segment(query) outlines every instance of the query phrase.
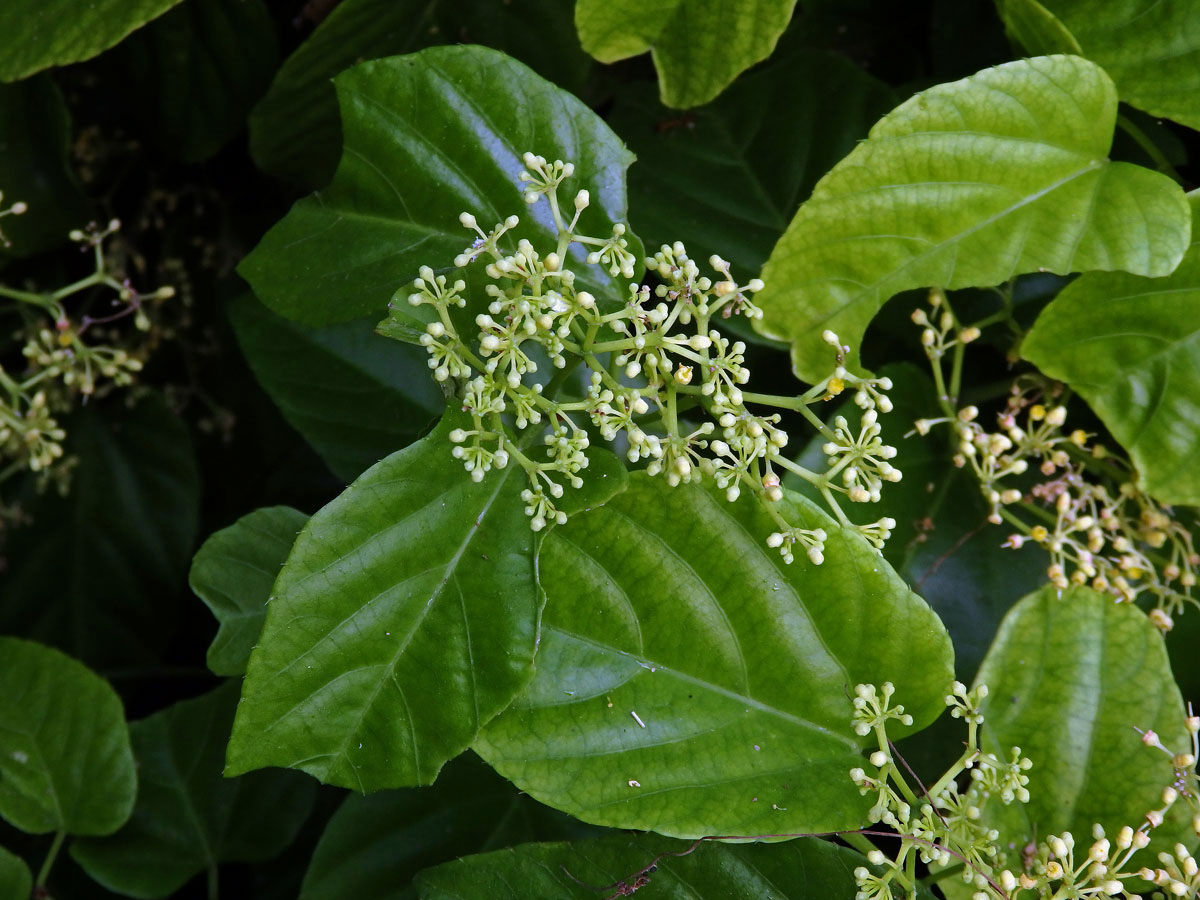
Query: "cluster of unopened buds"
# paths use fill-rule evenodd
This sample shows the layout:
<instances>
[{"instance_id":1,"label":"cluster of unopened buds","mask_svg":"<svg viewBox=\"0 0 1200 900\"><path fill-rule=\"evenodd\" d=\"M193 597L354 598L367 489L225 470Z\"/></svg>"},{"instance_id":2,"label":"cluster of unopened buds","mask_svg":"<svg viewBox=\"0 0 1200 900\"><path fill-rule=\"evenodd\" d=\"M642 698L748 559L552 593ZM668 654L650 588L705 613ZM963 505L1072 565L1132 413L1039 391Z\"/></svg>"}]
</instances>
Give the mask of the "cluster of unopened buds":
<instances>
[{"instance_id":1,"label":"cluster of unopened buds","mask_svg":"<svg viewBox=\"0 0 1200 900\"><path fill-rule=\"evenodd\" d=\"M1138 487L1130 463L1094 441L1094 434L1069 426L1066 404L1046 401L1062 388L1036 378L1016 382L1004 410L996 416L995 428L986 428L976 406L966 406L942 417L916 421L916 431L926 435L935 425L947 424L955 433L954 465L971 470L989 507L988 521L1017 527L1003 545L1016 549L1033 543L1049 553L1048 579L1061 590L1073 585L1087 585L1127 603L1146 596L1154 605L1149 614L1155 626L1167 632L1186 604L1200 605L1192 593L1200 573L1200 563L1189 525ZM922 309L913 318L924 327L922 341L940 382L941 354L948 348L968 343L979 335L979 328L961 327L935 293L935 311L941 310L937 329Z\"/></svg>"},{"instance_id":2,"label":"cluster of unopened buds","mask_svg":"<svg viewBox=\"0 0 1200 900\"><path fill-rule=\"evenodd\" d=\"M892 462L896 450L881 441L877 413L890 411L889 380L852 377L841 364L847 351L831 331L824 334L835 358L834 373L799 397L748 393L747 347L711 326L734 315L761 318L752 296L764 287L759 278L738 283L727 261L715 255L707 260L713 275L704 275L681 242L663 246L643 262L658 284L629 283L625 300L603 300L582 288L573 265L599 266L612 278L633 279L637 262L624 224L616 223L604 238L579 233L580 217L592 204L587 189L574 193L569 219L559 204L559 187L574 173L574 165L525 153L520 182L527 203L548 202L557 229L557 245L542 251L525 238L512 244L515 214L485 231L470 212L459 217L475 238L453 261L458 269L482 263L487 304L464 329L468 280L422 267L419 277L392 300L392 317L399 323L412 321L406 306L432 308L433 316L420 336L435 380L456 382L463 410L472 423L451 433L455 453L474 480L514 463L521 466L530 482L522 496L534 531L567 519L558 502L567 486L580 487L591 443L587 426L670 486L709 480L733 503L747 490L763 499L778 528L766 541L790 563L797 544L814 564L822 563L827 530L792 526L781 510L781 472L790 471L814 484L839 521L881 548L895 523L887 517L864 527L852 525L837 504L835 493L857 503L877 501L882 483L901 479ZM822 431L830 468L819 475L795 463L782 453L789 441L778 413L759 414L751 406L796 410ZM857 432L840 419L831 430L808 408L850 389L863 413ZM544 429L542 453L534 453L529 442L509 436L534 426ZM590 372L573 397L566 376L581 364Z\"/></svg>"},{"instance_id":3,"label":"cluster of unopened buds","mask_svg":"<svg viewBox=\"0 0 1200 900\"><path fill-rule=\"evenodd\" d=\"M92 226L68 235L92 256L95 270L86 276L57 290L41 293L0 285L0 299L11 300L24 321L20 364L0 367L0 479L23 469L45 475L64 459L63 443L66 434L57 417L71 409L78 398L88 398L112 386L128 386L143 366L141 352L109 344L106 325L130 316L139 332L151 328L145 304L169 299L175 291L167 286L148 294L139 294L127 281L114 275L101 243L119 229L120 223L114 219L104 227ZM94 306L85 306L85 311L73 317L64 302L97 289L114 295L101 314L93 316ZM24 213L24 204L16 203L0 215Z\"/></svg>"},{"instance_id":4,"label":"cluster of unopened buds","mask_svg":"<svg viewBox=\"0 0 1200 900\"><path fill-rule=\"evenodd\" d=\"M912 724L901 706L891 706L892 686L858 685L855 695L853 725L859 736L876 735L879 747L868 758L873 771L855 767L849 774L862 793L877 797L868 817L893 829L902 842L894 859L877 849L867 854L874 871L863 865L855 870L858 900L893 900L896 894L914 900L919 887L914 875L915 859L935 869L961 864L962 879L970 887L972 900L1014 900L1025 896L1048 900L1115 897L1140 900L1126 882L1149 881L1159 890L1155 897L1196 897L1200 884L1197 863L1186 846L1178 843L1172 853L1159 851L1155 867L1133 858L1151 844L1150 832L1161 825L1170 807L1183 798L1194 808L1193 828L1200 838L1195 769L1200 718L1189 713L1185 723L1193 741L1190 750L1176 754L1163 746L1154 732L1143 732L1143 743L1170 755L1175 773L1173 784L1163 787L1161 808L1150 810L1138 827L1123 826L1111 840L1100 825L1093 826L1091 844L1079 849L1071 832L1049 836L1022 849L1019 869L1005 867L1010 855L997 830L986 825L985 808L994 798L1005 804L1029 802L1028 771L1033 765L1015 746L1006 760L980 750L981 703L988 693L984 684L970 690L956 681L945 700L953 715L968 723L968 740L963 754L933 786L912 788L893 759L894 750L885 730L890 719ZM961 793L956 780L968 771L970 787Z\"/></svg>"}]
</instances>

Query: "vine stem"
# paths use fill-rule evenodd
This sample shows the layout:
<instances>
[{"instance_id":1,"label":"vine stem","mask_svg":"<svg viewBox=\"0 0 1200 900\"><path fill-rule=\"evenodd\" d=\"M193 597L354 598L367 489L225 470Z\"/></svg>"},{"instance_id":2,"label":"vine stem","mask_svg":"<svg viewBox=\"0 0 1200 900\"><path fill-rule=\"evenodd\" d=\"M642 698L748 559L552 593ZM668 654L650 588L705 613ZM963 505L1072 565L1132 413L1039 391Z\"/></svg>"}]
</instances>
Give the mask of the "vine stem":
<instances>
[{"instance_id":1,"label":"vine stem","mask_svg":"<svg viewBox=\"0 0 1200 900\"><path fill-rule=\"evenodd\" d=\"M1158 171L1168 176L1178 183L1183 185L1183 180L1178 172L1158 146L1154 144L1140 127L1124 115L1119 114L1117 118L1117 125L1130 136L1153 161Z\"/></svg>"},{"instance_id":2,"label":"vine stem","mask_svg":"<svg viewBox=\"0 0 1200 900\"><path fill-rule=\"evenodd\" d=\"M60 830L56 833L45 859L39 871L35 884L36 889L41 890L45 888L48 880L49 874L65 839L66 835L65 831Z\"/></svg>"},{"instance_id":3,"label":"vine stem","mask_svg":"<svg viewBox=\"0 0 1200 900\"><path fill-rule=\"evenodd\" d=\"M207 900L219 900L219 868L214 864L207 869Z\"/></svg>"}]
</instances>

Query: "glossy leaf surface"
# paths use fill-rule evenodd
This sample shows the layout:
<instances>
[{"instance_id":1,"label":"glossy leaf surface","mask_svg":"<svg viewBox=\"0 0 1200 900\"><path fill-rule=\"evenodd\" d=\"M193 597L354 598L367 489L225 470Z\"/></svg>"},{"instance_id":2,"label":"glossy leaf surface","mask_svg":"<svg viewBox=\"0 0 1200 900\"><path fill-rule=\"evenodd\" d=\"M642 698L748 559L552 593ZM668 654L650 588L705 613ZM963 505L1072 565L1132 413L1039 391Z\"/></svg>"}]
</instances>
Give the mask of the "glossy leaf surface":
<instances>
[{"instance_id":1,"label":"glossy leaf surface","mask_svg":"<svg viewBox=\"0 0 1200 900\"><path fill-rule=\"evenodd\" d=\"M73 0L8 0L0 6L0 81L15 81L48 67L86 60L117 43L128 34L173 7L180 0L122 0L118 3L100 2L81 4Z\"/></svg>"},{"instance_id":2,"label":"glossy leaf surface","mask_svg":"<svg viewBox=\"0 0 1200 900\"><path fill-rule=\"evenodd\" d=\"M613 835L605 838L567 843L531 844L451 862L424 873L417 879L422 900L474 900L483 896L500 900L522 900L531 896L544 900L593 900L600 895L592 885L609 885L609 893L617 889L617 882L630 882L660 854L687 854L678 856L662 855L644 890L647 897L680 900L725 900L729 898L771 898L775 900L808 900L812 898L850 898L856 891L852 870L866 861L858 852L809 837L778 844L727 844L703 841L690 852L691 842L667 840L653 835Z\"/></svg>"},{"instance_id":3,"label":"glossy leaf surface","mask_svg":"<svg viewBox=\"0 0 1200 900\"><path fill-rule=\"evenodd\" d=\"M1001 848L1015 841L1019 849L1036 829L1041 836L1069 830L1083 840L1098 821L1111 836L1123 825L1137 826L1149 810L1159 808L1161 790L1174 780L1170 757L1143 744L1136 729L1153 729L1168 747L1191 747L1184 726L1185 709L1171 672L1161 637L1142 610L1086 588L1073 588L1060 595L1050 586L1023 599L1007 616L976 679L991 689L984 707L985 748L1007 759L1013 745L1035 763L1028 773L1031 802L1004 807L989 802L984 814L1001 829ZM1176 840L1193 840L1189 813L1178 807L1154 836L1169 846ZM1007 864L1020 866L1018 850L1012 854Z\"/></svg>"},{"instance_id":4,"label":"glossy leaf surface","mask_svg":"<svg viewBox=\"0 0 1200 900\"><path fill-rule=\"evenodd\" d=\"M64 424L68 432L65 452L79 456L68 498L49 491L29 503L33 524L7 536L8 557L22 562L0 574L0 632L17 633L57 646L90 665L126 665L153 660L177 626L175 600L186 575L196 533L199 501L199 478L188 428L158 395L148 395L130 409L119 403L94 402L77 410Z\"/></svg>"},{"instance_id":5,"label":"glossy leaf surface","mask_svg":"<svg viewBox=\"0 0 1200 900\"><path fill-rule=\"evenodd\" d=\"M109 837L76 841L70 853L95 880L109 889L137 898L160 898L173 893L194 876L229 861L254 861L271 858L291 842L310 811L316 789L315 783L299 773L278 771L253 773L234 779L222 778L223 756L238 699L238 682L232 681L197 699L182 701L129 727L138 768L138 794L132 817L119 831Z\"/></svg>"},{"instance_id":6,"label":"glossy leaf surface","mask_svg":"<svg viewBox=\"0 0 1200 900\"><path fill-rule=\"evenodd\" d=\"M363 319L319 328L304 327L274 314L249 294L231 304L229 314L243 351L260 384L274 400L289 423L306 438L335 474L349 482L382 458L412 442L438 418L446 402L430 376L425 349L380 339L374 328L380 312Z\"/></svg>"},{"instance_id":7,"label":"glossy leaf surface","mask_svg":"<svg viewBox=\"0 0 1200 900\"><path fill-rule=\"evenodd\" d=\"M786 59L741 78L712 103L682 115L661 105L649 89L629 89L619 96L609 122L638 158L629 173L630 220L649 248L682 239L693 259L706 260L713 252L730 261L742 281L756 275L800 203L823 174L865 137L871 125L895 103L892 91L841 56L810 51Z\"/></svg>"},{"instance_id":8,"label":"glossy leaf surface","mask_svg":"<svg viewBox=\"0 0 1200 900\"><path fill-rule=\"evenodd\" d=\"M228 775L270 765L297 767L328 783L361 790L432 783L444 763L467 747L482 725L506 706L531 676L540 607L533 562L534 538L519 495L527 481L515 464L475 484L452 455L447 433L460 422L449 414L431 435L378 463L308 521L276 582L260 642L252 654L228 755Z\"/></svg>"},{"instance_id":9,"label":"glossy leaf surface","mask_svg":"<svg viewBox=\"0 0 1200 900\"><path fill-rule=\"evenodd\" d=\"M654 0L648 3L631 0L577 0L576 20L582 47L602 62L613 62L651 50L659 76L662 101L670 107L690 107L710 102L745 69L768 57L791 18L796 0L720 0L701 4L678 0Z\"/></svg>"},{"instance_id":10,"label":"glossy leaf surface","mask_svg":"<svg viewBox=\"0 0 1200 900\"><path fill-rule=\"evenodd\" d=\"M791 520L829 531L824 565L813 567L801 553L790 568L763 541L777 527L755 500L728 504L696 486L669 488L661 481L634 475L627 492L549 534L539 554L539 577L547 596L535 677L523 694L481 734L475 748L497 770L535 798L589 822L679 836L819 831L858 826L867 805L845 775L860 757L861 740L853 734L848 694L858 682L892 680L919 725L936 717L953 667L949 639L937 618L863 541L840 531L824 514L797 496L785 506Z\"/></svg>"},{"instance_id":11,"label":"glossy leaf surface","mask_svg":"<svg viewBox=\"0 0 1200 900\"><path fill-rule=\"evenodd\" d=\"M290 507L271 507L257 510L210 536L198 550L191 567L189 581L191 588L210 609L219 622L219 630L207 652L207 667L217 675L244 675L251 651L259 637L266 614L266 607L276 578L308 516Z\"/></svg>"},{"instance_id":12,"label":"glossy leaf surface","mask_svg":"<svg viewBox=\"0 0 1200 900\"><path fill-rule=\"evenodd\" d=\"M1088 273L1071 283L1044 311L1020 348L1021 354L1050 376L1064 381L1081 394L1130 455L1144 488L1165 504L1200 505L1200 473L1194 456L1200 439L1200 243L1197 239L1175 272L1165 278L1147 278L1118 273ZM1189 195L1193 211L1200 214L1200 191Z\"/></svg>"},{"instance_id":13,"label":"glossy leaf surface","mask_svg":"<svg viewBox=\"0 0 1200 900\"><path fill-rule=\"evenodd\" d=\"M324 830L306 874L299 900L340 900L350 894L358 900L411 900L417 896L412 880L421 869L473 853L481 853L524 842L585 836L594 829L531 800L495 773L470 752L449 763L432 787L379 792L368 796L348 795Z\"/></svg>"},{"instance_id":14,"label":"glossy leaf surface","mask_svg":"<svg viewBox=\"0 0 1200 900\"><path fill-rule=\"evenodd\" d=\"M934 285L949 288L996 285L1019 273L1042 270L1063 273L1092 269L1124 270L1152 277L1172 272L1190 243L1190 213L1182 192L1166 175L1108 159L1118 101L1112 82L1098 66L1077 57L1051 56L1005 64L916 95L876 124L869 137L820 181L777 245L762 275L768 286L759 299L765 311L762 332L792 342L793 365L800 377L814 382L825 374L827 351L820 334L830 328L852 349L851 365L858 366L857 349L867 325L887 299L903 290Z\"/></svg>"},{"instance_id":15,"label":"glossy leaf surface","mask_svg":"<svg viewBox=\"0 0 1200 900\"><path fill-rule=\"evenodd\" d=\"M1196 26L1198 11L1192 0L1160 0L1151 3L1134 0L997 0L997 7L1012 31L1024 41L1031 23L1039 19L1044 23L1054 18L1080 49L1074 51L1101 65L1117 84L1121 99L1156 116L1166 116L1193 128L1200 128L1200 31ZM1044 39L1055 28L1045 25L1036 34ZM1032 52L1043 52L1044 44Z\"/></svg>"},{"instance_id":16,"label":"glossy leaf surface","mask_svg":"<svg viewBox=\"0 0 1200 900\"><path fill-rule=\"evenodd\" d=\"M342 0L280 68L267 94L250 115L250 153L264 171L311 189L326 186L335 170L342 144L336 97L331 78L358 62L412 52L448 39L465 44L485 44L504 51L563 89L579 95L593 62L579 47L570 3L559 0L522 0L518 3L499 3L494 0Z\"/></svg>"},{"instance_id":17,"label":"glossy leaf surface","mask_svg":"<svg viewBox=\"0 0 1200 900\"><path fill-rule=\"evenodd\" d=\"M136 773L121 701L108 683L82 664L49 647L16 638L0 637L0 816L20 830L35 834L61 831L74 835L105 835L117 830L131 814L136 790Z\"/></svg>"},{"instance_id":18,"label":"glossy leaf surface","mask_svg":"<svg viewBox=\"0 0 1200 900\"><path fill-rule=\"evenodd\" d=\"M589 189L592 203L581 219L581 228L607 234L613 222L626 220L624 171L633 158L608 127L578 100L545 81L519 62L487 48L436 47L414 54L361 64L336 78L344 132L344 154L330 188L298 202L238 267L261 301L280 315L308 325L329 324L373 314L381 318L394 292L412 280L423 264L451 273L453 260L475 237L459 223L460 212L470 211L486 229L515 213L523 220L516 233L540 246L552 245L557 236L546 201L530 208L523 200L518 179L525 151L576 163L569 190ZM608 286L608 293L624 295L626 278L615 281L597 266L586 266L576 245L584 282Z\"/></svg>"}]
</instances>

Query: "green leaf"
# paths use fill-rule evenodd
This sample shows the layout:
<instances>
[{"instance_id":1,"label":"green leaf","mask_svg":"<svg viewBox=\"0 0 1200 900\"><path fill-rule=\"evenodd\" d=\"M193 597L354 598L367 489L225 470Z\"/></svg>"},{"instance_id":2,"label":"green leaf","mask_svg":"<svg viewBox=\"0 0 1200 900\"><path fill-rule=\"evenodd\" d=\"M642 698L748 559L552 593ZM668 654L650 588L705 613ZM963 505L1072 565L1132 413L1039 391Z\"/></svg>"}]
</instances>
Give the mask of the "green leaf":
<instances>
[{"instance_id":1,"label":"green leaf","mask_svg":"<svg viewBox=\"0 0 1200 900\"><path fill-rule=\"evenodd\" d=\"M435 47L416 54L361 64L336 78L346 149L331 187L297 203L238 267L259 298L279 315L310 325L332 324L375 313L379 317L396 290L407 285L422 265L453 271L452 259L471 243L472 234L460 225L458 215L465 210L475 214L485 229L516 212L524 219L518 233L537 244L552 244L557 235L546 202L528 208L517 181L525 151L575 162L577 174L567 186L590 189L592 205L581 218L581 228L609 234L609 223L626 220L624 171L633 159L608 127L579 101L539 77L522 64L486 47ZM599 291L625 296L624 280L612 278L597 266L586 266L576 244L579 274Z\"/></svg>"},{"instance_id":2,"label":"green leaf","mask_svg":"<svg viewBox=\"0 0 1200 900\"><path fill-rule=\"evenodd\" d=\"M278 50L273 21L262 0L187 0L125 41L118 52L122 72L139 100L131 106L146 124L148 137L185 162L199 162L212 156L241 130L251 107L266 90L278 63Z\"/></svg>"},{"instance_id":3,"label":"green leaf","mask_svg":"<svg viewBox=\"0 0 1200 900\"><path fill-rule=\"evenodd\" d=\"M663 104L674 107L700 106L714 99L744 70L768 57L791 18L796 0L725 0L701 4L671 0L658 0L648 4L639 0L577 0L576 23L583 48L602 62L613 62L651 50L659 76Z\"/></svg>"},{"instance_id":4,"label":"green leaf","mask_svg":"<svg viewBox=\"0 0 1200 900\"><path fill-rule=\"evenodd\" d=\"M207 652L207 666L218 676L244 675L250 653L260 634L274 582L308 516L293 508L281 506L257 510L244 516L232 525L211 535L199 549L193 561L189 578L190 587L210 609L219 622L219 630Z\"/></svg>"},{"instance_id":5,"label":"green leaf","mask_svg":"<svg viewBox=\"0 0 1200 900\"><path fill-rule=\"evenodd\" d=\"M599 896L619 896L618 882L632 882L657 857L657 869L649 875L646 896L679 900L726 900L730 898L768 898L772 900L843 900L857 893L852 870L867 863L858 852L813 838L770 844L687 843L649 835L614 835L593 840L548 844L530 844L455 861L424 872L417 878L421 900L476 900L485 896L494 900L595 900ZM602 894L589 885L609 885Z\"/></svg>"},{"instance_id":6,"label":"green leaf","mask_svg":"<svg viewBox=\"0 0 1200 900\"><path fill-rule=\"evenodd\" d=\"M221 778L223 756L238 699L238 682L231 681L196 699L179 702L131 726L134 754L138 764L139 791L132 817L120 830L108 837L73 842L70 853L91 877L107 888L135 898L159 898L171 894L196 875L229 861L253 862L271 858L291 843L310 811L316 790L316 783L293 772L254 773L232 780Z\"/></svg>"},{"instance_id":7,"label":"green leaf","mask_svg":"<svg viewBox=\"0 0 1200 900\"><path fill-rule=\"evenodd\" d=\"M997 0L997 7L1011 34L1033 52L1041 52L1048 46L1062 46L1069 38L1079 49L1074 51L1102 66L1115 82L1122 100L1157 116L1165 116L1193 128L1200 128L1200 32L1195 27L1198 12L1193 0L1164 0L1152 3L1094 0ZM1060 35L1055 41L1046 41L1055 31Z\"/></svg>"},{"instance_id":8,"label":"green leaf","mask_svg":"<svg viewBox=\"0 0 1200 900\"><path fill-rule=\"evenodd\" d=\"M540 607L533 565L533 536L519 495L526 485L523 471L514 464L474 484L452 454L447 434L460 418L449 414L431 435L380 462L308 521L276 582L259 645L253 651L229 749L227 775L273 764L303 769L326 783L367 791L432 782L444 763L467 747L483 724L505 707L531 676Z\"/></svg>"},{"instance_id":9,"label":"green leaf","mask_svg":"<svg viewBox=\"0 0 1200 900\"><path fill-rule=\"evenodd\" d=\"M821 332L831 328L856 353L865 329L885 301L903 290L934 285L949 288L996 285L1019 273L1044 270L1062 273L1092 269L1120 269L1150 276L1169 274L1179 262L1190 241L1190 213L1182 192L1168 177L1131 164L1107 161L1118 103L1113 85L1100 67L1073 56L1050 56L1010 63L919 93L880 121L864 141L820 181L777 245L762 274L768 286L758 297L765 313L760 331L792 343L793 366L800 377L813 382L824 376L829 354Z\"/></svg>"},{"instance_id":10,"label":"green leaf","mask_svg":"<svg viewBox=\"0 0 1200 900\"><path fill-rule=\"evenodd\" d=\"M17 638L0 637L0 816L26 833L64 832L75 835L104 835L115 831L129 818L134 802L137 778L121 701L108 683L77 661L51 648Z\"/></svg>"},{"instance_id":11,"label":"green leaf","mask_svg":"<svg viewBox=\"0 0 1200 900\"><path fill-rule=\"evenodd\" d=\"M861 739L853 734L848 693L859 682L895 681L902 702L922 726L937 716L953 669L949 639L937 618L862 539L846 533L815 507L796 495L784 507L785 516L805 527L824 527L829 534L823 566L813 566L802 556L790 567L764 541L779 526L753 498L730 505L695 486L670 488L658 480L633 475L628 491L548 535L539 555L539 577L547 597L534 680L513 705L482 731L474 747L497 770L535 798L592 823L685 836L821 831L857 827L868 805L846 775L860 757Z\"/></svg>"},{"instance_id":12,"label":"green leaf","mask_svg":"<svg viewBox=\"0 0 1200 900\"><path fill-rule=\"evenodd\" d=\"M1065 53L1081 56L1085 55L1074 36L1058 18L1037 0L997 0L998 11L1005 23L1006 30L1010 38L1023 47L1032 55L1045 55L1057 53Z\"/></svg>"},{"instance_id":13,"label":"green leaf","mask_svg":"<svg viewBox=\"0 0 1200 900\"><path fill-rule=\"evenodd\" d=\"M1034 762L1029 774L1030 803L1005 807L989 802L983 815L1001 829L1000 848L1011 847L1007 866L1020 867L1019 849L1037 832L1041 836L1069 830L1078 837L1090 835L1093 823L1099 822L1111 836L1123 825L1137 826L1149 810L1161 807L1161 790L1175 780L1170 757L1143 744L1135 728L1158 732L1163 743L1179 752L1192 745L1184 726L1185 708L1172 676L1161 637L1141 610L1086 588L1071 588L1060 595L1051 585L1023 599L1006 617L975 682L989 685L983 734L987 748L1006 759L1013 745ZM1177 840L1194 841L1189 814L1178 804L1154 836L1168 847Z\"/></svg>"},{"instance_id":14,"label":"green leaf","mask_svg":"<svg viewBox=\"0 0 1200 900\"><path fill-rule=\"evenodd\" d=\"M807 197L818 178L842 158L895 101L894 92L843 57L816 51L798 54L738 79L719 99L682 117L659 104L647 86L637 85L620 95L608 121L638 158L629 173L630 218L649 247L683 240L693 259L706 260L713 252L732 262L744 279L758 272L801 201Z\"/></svg>"},{"instance_id":15,"label":"green leaf","mask_svg":"<svg viewBox=\"0 0 1200 900\"><path fill-rule=\"evenodd\" d=\"M113 46L130 33L174 6L180 0L105 0L83 4L70 0L8 0L0 6L0 81L16 81L43 69L86 60Z\"/></svg>"},{"instance_id":16,"label":"green leaf","mask_svg":"<svg viewBox=\"0 0 1200 900\"><path fill-rule=\"evenodd\" d=\"M313 854L299 900L342 900L350 895L358 900L413 900L417 895L411 881L419 870L468 854L484 852L522 842L584 836L593 829L527 798L483 763L471 752L448 763L433 787L379 792L368 796L349 795L330 820Z\"/></svg>"},{"instance_id":17,"label":"green leaf","mask_svg":"<svg viewBox=\"0 0 1200 900\"><path fill-rule=\"evenodd\" d=\"M12 246L6 246L0 239L0 256L24 257L64 243L70 230L81 226L93 216L90 206L69 168L68 153L71 136L71 122L62 94L49 76L40 76L17 84L0 86L0 190L3 194L0 209L7 209L15 202L24 202L29 210L21 216L4 216L0 230Z\"/></svg>"},{"instance_id":18,"label":"green leaf","mask_svg":"<svg viewBox=\"0 0 1200 900\"><path fill-rule=\"evenodd\" d=\"M1079 392L1130 455L1143 487L1163 503L1200 505L1200 472L1195 463L1195 450L1200 438L1200 266L1200 230L1190 250L1171 276L1154 279L1116 273L1087 273L1072 283L1044 310L1020 348L1022 355L1052 377L1066 382ZM1200 217L1200 191L1189 195L1193 213Z\"/></svg>"},{"instance_id":19,"label":"green leaf","mask_svg":"<svg viewBox=\"0 0 1200 900\"><path fill-rule=\"evenodd\" d=\"M33 881L30 871L24 861L4 848L0 846L0 900L27 900L31 896Z\"/></svg>"},{"instance_id":20,"label":"green leaf","mask_svg":"<svg viewBox=\"0 0 1200 900\"><path fill-rule=\"evenodd\" d=\"M250 118L250 152L262 170L311 189L326 185L335 169L341 149L341 132L332 77L361 61L411 52L449 39L461 43L481 43L506 52L526 63L537 73L570 93L580 93L594 64L579 47L569 3L558 0L523 0L518 4L476 0L343 0L283 64L264 99L255 107Z\"/></svg>"},{"instance_id":21,"label":"green leaf","mask_svg":"<svg viewBox=\"0 0 1200 900\"><path fill-rule=\"evenodd\" d=\"M6 557L21 561L0 575L0 632L17 633L56 646L94 666L126 667L156 660L176 625L175 606L194 549L199 503L199 480L188 428L157 394L147 394L131 409L121 398L114 402L94 402L76 410L64 423L67 431L66 453L79 458L66 498L51 490L35 499L27 510L34 522L7 535Z\"/></svg>"},{"instance_id":22,"label":"green leaf","mask_svg":"<svg viewBox=\"0 0 1200 900\"><path fill-rule=\"evenodd\" d=\"M347 483L383 457L412 442L439 416L446 402L430 376L425 349L381 340L373 329L378 313L363 319L320 328L308 328L277 316L248 294L233 301L228 311L241 347L259 382L279 407L287 421L308 440L334 472Z\"/></svg>"}]
</instances>

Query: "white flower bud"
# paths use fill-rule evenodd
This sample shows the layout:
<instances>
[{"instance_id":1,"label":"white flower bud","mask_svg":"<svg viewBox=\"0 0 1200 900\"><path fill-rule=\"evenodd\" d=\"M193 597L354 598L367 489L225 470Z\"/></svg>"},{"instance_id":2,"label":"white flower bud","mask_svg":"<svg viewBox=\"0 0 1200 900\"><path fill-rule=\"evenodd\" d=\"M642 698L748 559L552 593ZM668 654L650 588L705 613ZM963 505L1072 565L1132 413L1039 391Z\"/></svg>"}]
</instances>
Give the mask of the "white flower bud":
<instances>
[{"instance_id":1,"label":"white flower bud","mask_svg":"<svg viewBox=\"0 0 1200 900\"><path fill-rule=\"evenodd\" d=\"M463 211L458 218L460 222L464 227L472 229L477 228L477 222L475 216L468 212Z\"/></svg>"},{"instance_id":2,"label":"white flower bud","mask_svg":"<svg viewBox=\"0 0 1200 900\"><path fill-rule=\"evenodd\" d=\"M581 211L589 205L590 201L590 193L586 190L580 190L576 195L574 199L574 205L577 210Z\"/></svg>"},{"instance_id":3,"label":"white flower bud","mask_svg":"<svg viewBox=\"0 0 1200 900\"><path fill-rule=\"evenodd\" d=\"M765 285L761 279L756 278L749 281L746 287L748 291L756 293L764 289Z\"/></svg>"}]
</instances>

